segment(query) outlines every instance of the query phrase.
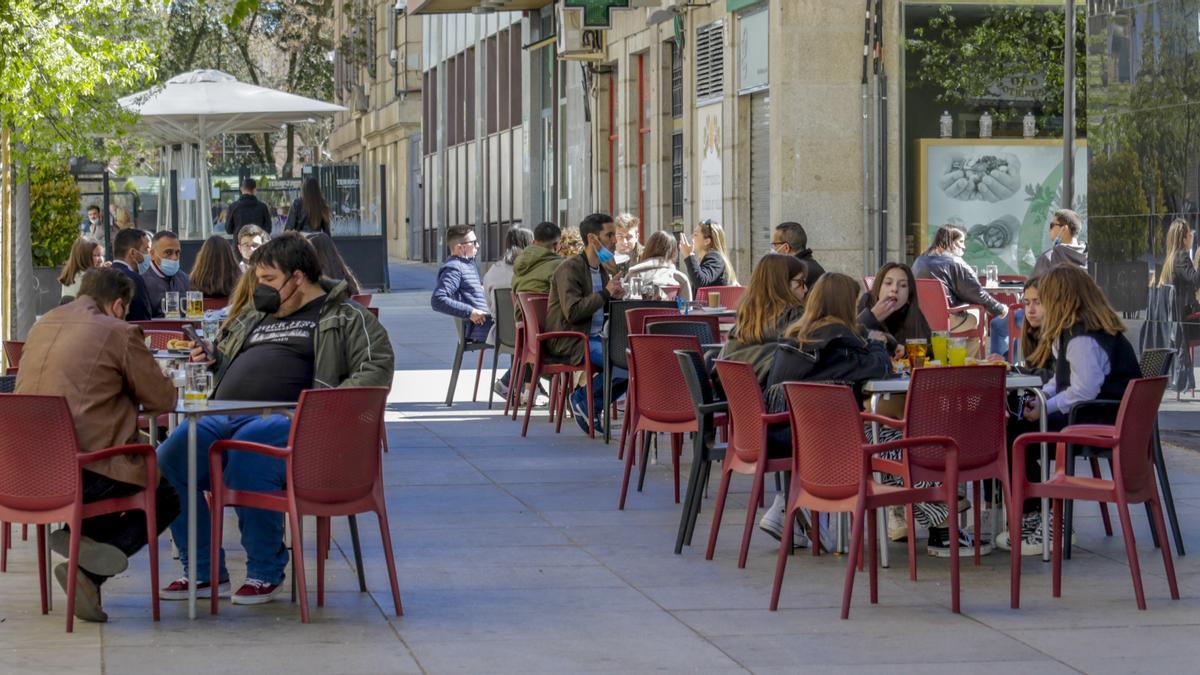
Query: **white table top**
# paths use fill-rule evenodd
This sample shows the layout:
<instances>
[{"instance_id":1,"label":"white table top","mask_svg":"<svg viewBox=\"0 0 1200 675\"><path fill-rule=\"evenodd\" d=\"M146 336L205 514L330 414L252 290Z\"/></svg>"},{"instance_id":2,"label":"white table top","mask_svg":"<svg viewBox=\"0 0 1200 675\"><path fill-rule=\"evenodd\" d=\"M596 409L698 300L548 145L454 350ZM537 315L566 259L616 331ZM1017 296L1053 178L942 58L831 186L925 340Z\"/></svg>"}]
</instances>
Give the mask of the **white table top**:
<instances>
[{"instance_id":1,"label":"white table top","mask_svg":"<svg viewBox=\"0 0 1200 675\"><path fill-rule=\"evenodd\" d=\"M901 378L869 381L864 385L864 391L871 394L890 393L902 393L908 390L911 378L905 377ZM1043 383L1040 377L1033 375L1009 374L1006 379L1006 389L1020 389L1041 388Z\"/></svg>"},{"instance_id":2,"label":"white table top","mask_svg":"<svg viewBox=\"0 0 1200 675\"><path fill-rule=\"evenodd\" d=\"M255 413L273 410L291 410L297 408L298 402L272 401L248 401L208 400L205 405L201 406L186 404L182 401L177 401L174 409L168 412L176 414L197 416L223 414L248 413Z\"/></svg>"}]
</instances>

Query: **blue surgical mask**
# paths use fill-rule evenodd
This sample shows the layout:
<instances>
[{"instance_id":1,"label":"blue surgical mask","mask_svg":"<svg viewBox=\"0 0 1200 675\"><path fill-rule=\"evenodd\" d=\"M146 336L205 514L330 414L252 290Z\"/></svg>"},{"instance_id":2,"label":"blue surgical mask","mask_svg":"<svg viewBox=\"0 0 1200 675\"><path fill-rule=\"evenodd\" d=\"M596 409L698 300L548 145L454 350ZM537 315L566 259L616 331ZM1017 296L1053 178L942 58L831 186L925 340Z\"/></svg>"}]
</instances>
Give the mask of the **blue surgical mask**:
<instances>
[{"instance_id":1,"label":"blue surgical mask","mask_svg":"<svg viewBox=\"0 0 1200 675\"><path fill-rule=\"evenodd\" d=\"M597 251L597 255L598 259L601 264L606 264L613 260L614 260L614 254L602 245Z\"/></svg>"},{"instance_id":2,"label":"blue surgical mask","mask_svg":"<svg viewBox=\"0 0 1200 675\"><path fill-rule=\"evenodd\" d=\"M173 277L179 272L180 264L178 260L164 259L159 262L159 268L165 277Z\"/></svg>"},{"instance_id":3,"label":"blue surgical mask","mask_svg":"<svg viewBox=\"0 0 1200 675\"><path fill-rule=\"evenodd\" d=\"M142 275L146 274L149 271L151 262L149 255L145 254L142 254L142 258L138 264L138 273Z\"/></svg>"}]
</instances>

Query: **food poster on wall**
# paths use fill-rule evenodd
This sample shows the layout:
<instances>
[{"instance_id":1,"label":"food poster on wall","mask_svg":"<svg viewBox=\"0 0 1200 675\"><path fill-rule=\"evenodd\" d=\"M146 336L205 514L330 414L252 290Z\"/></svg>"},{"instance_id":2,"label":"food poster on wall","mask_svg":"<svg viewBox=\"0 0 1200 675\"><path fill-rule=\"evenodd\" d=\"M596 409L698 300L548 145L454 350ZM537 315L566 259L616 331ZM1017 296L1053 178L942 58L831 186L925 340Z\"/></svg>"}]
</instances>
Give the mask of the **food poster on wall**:
<instances>
[{"instance_id":1,"label":"food poster on wall","mask_svg":"<svg viewBox=\"0 0 1200 675\"><path fill-rule=\"evenodd\" d=\"M698 216L701 221L709 219L719 223L723 222L722 207L723 198L722 191L721 125L722 105L717 103L696 110L697 147L701 149L699 156Z\"/></svg>"},{"instance_id":2,"label":"food poster on wall","mask_svg":"<svg viewBox=\"0 0 1200 675\"><path fill-rule=\"evenodd\" d=\"M1085 141L1076 141L1073 204L1062 206L1063 142L1055 139L919 139L918 144L919 170L919 199L918 222L921 227L921 250L927 247L938 227L944 224L958 225L968 233L964 261L981 273L989 265L996 265L1000 274L1029 275L1038 256L1051 245L1048 229L1049 216L1059 208L1071 208L1079 213L1086 225L1080 239L1087 241L1087 157Z\"/></svg>"}]
</instances>

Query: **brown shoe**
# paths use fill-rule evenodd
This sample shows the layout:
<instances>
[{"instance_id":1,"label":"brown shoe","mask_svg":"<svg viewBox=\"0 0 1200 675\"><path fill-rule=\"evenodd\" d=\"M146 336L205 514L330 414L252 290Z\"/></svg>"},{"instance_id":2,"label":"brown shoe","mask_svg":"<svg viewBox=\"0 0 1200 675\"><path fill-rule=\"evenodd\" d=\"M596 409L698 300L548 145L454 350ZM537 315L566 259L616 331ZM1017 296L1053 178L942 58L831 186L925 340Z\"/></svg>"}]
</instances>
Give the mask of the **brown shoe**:
<instances>
[{"instance_id":1,"label":"brown shoe","mask_svg":"<svg viewBox=\"0 0 1200 675\"><path fill-rule=\"evenodd\" d=\"M76 575L76 593L74 611L75 617L85 621L102 623L107 622L108 616L101 606L99 587L79 569ZM54 576L65 593L67 588L68 563L60 563L54 569Z\"/></svg>"}]
</instances>

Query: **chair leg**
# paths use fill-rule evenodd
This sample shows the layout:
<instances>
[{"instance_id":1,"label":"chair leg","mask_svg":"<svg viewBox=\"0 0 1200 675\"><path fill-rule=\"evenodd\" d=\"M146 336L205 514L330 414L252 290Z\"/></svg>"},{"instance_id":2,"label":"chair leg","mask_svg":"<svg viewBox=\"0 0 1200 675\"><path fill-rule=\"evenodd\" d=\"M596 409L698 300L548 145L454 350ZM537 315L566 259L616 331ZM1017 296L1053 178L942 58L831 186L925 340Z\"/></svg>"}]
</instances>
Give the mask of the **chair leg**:
<instances>
[{"instance_id":1,"label":"chair leg","mask_svg":"<svg viewBox=\"0 0 1200 675\"><path fill-rule=\"evenodd\" d=\"M491 410L493 406L494 398L497 367L500 353L499 346L493 349L493 359L490 384L488 394L488 409ZM512 377L510 373L510 388L512 385Z\"/></svg>"},{"instance_id":2,"label":"chair leg","mask_svg":"<svg viewBox=\"0 0 1200 675\"><path fill-rule=\"evenodd\" d=\"M1161 444L1158 428L1156 423L1153 433L1152 441L1153 447L1153 454L1158 481L1162 492L1164 506L1173 532L1177 555L1184 556L1185 552L1182 534L1177 516L1171 488Z\"/></svg>"},{"instance_id":3,"label":"chair leg","mask_svg":"<svg viewBox=\"0 0 1200 675\"><path fill-rule=\"evenodd\" d=\"M66 632L73 632L74 611L76 598L79 554L81 531L81 519L78 514L72 518L70 530L69 556L67 574L67 596L65 608L66 620ZM39 542L39 550L43 549L42 542Z\"/></svg>"},{"instance_id":4,"label":"chair leg","mask_svg":"<svg viewBox=\"0 0 1200 675\"><path fill-rule=\"evenodd\" d=\"M216 616L219 612L219 593L215 592L220 580L219 573L219 564L223 542L223 520L224 510L223 487L221 479L217 478L210 482L210 514L211 518L210 527L210 581L214 592L210 592L210 613Z\"/></svg>"},{"instance_id":5,"label":"chair leg","mask_svg":"<svg viewBox=\"0 0 1200 675\"><path fill-rule=\"evenodd\" d=\"M23 523L21 527L22 535L22 541L28 541L28 534L29 528L28 524ZM11 537L10 542L11 544Z\"/></svg>"},{"instance_id":6,"label":"chair leg","mask_svg":"<svg viewBox=\"0 0 1200 675\"><path fill-rule=\"evenodd\" d=\"M1117 509L1123 535L1138 608L1140 610L1146 610L1146 605L1134 533L1132 527L1128 504L1124 502L1118 502Z\"/></svg>"},{"instance_id":7,"label":"chair leg","mask_svg":"<svg viewBox=\"0 0 1200 675\"><path fill-rule=\"evenodd\" d=\"M358 529L356 515L349 515L348 521L356 567L360 592L367 592L365 577L365 573Z\"/></svg>"},{"instance_id":8,"label":"chair leg","mask_svg":"<svg viewBox=\"0 0 1200 675\"><path fill-rule=\"evenodd\" d=\"M144 512L146 521L147 537L147 543L150 571L151 600L152 604L152 620L158 622L160 619L159 575L157 519L157 515L155 498L156 494L156 486L149 486L142 493L144 501Z\"/></svg>"},{"instance_id":9,"label":"chair leg","mask_svg":"<svg viewBox=\"0 0 1200 675\"><path fill-rule=\"evenodd\" d=\"M849 549L846 564L841 617L844 620L848 619L858 555L862 544L865 515L863 498L861 495L855 509Z\"/></svg>"},{"instance_id":10,"label":"chair leg","mask_svg":"<svg viewBox=\"0 0 1200 675\"><path fill-rule=\"evenodd\" d=\"M658 433L654 433L644 430L642 438L642 446L639 470L639 477L637 491L642 493L644 486L644 482L647 469L649 462L649 452L652 439L656 439Z\"/></svg>"},{"instance_id":11,"label":"chair leg","mask_svg":"<svg viewBox=\"0 0 1200 675\"><path fill-rule=\"evenodd\" d=\"M973 514L974 538L974 564L978 567L981 563L982 516L982 495L981 493L982 481L975 481L973 484L973 500L972 508Z\"/></svg>"},{"instance_id":12,"label":"chair leg","mask_svg":"<svg viewBox=\"0 0 1200 675\"><path fill-rule=\"evenodd\" d=\"M947 491L945 501L949 516L947 520L950 548L951 600L952 612L956 614L960 613L960 548L957 544L959 537L959 533L957 513L957 473L955 465L951 465L947 473L947 479L944 486Z\"/></svg>"},{"instance_id":13,"label":"chair leg","mask_svg":"<svg viewBox=\"0 0 1200 675\"><path fill-rule=\"evenodd\" d=\"M459 342L453 364L451 377L446 398L446 405L450 408L453 404L453 400L455 392L464 353L464 345Z\"/></svg>"},{"instance_id":14,"label":"chair leg","mask_svg":"<svg viewBox=\"0 0 1200 675\"><path fill-rule=\"evenodd\" d=\"M0 572L7 572L7 552L10 545L11 529L9 522L0 521Z\"/></svg>"},{"instance_id":15,"label":"chair leg","mask_svg":"<svg viewBox=\"0 0 1200 675\"><path fill-rule=\"evenodd\" d=\"M293 508L289 512L289 517L293 543L292 552L294 575L301 612L301 623L309 623L309 611L303 554L302 523L299 513Z\"/></svg>"},{"instance_id":16,"label":"chair leg","mask_svg":"<svg viewBox=\"0 0 1200 675\"><path fill-rule=\"evenodd\" d=\"M592 383L593 378L592 373L584 373L586 399L587 405L587 412L589 416L588 424L589 432L589 438L596 439L596 429L595 424L596 418L594 408L594 395ZM606 390L611 391L611 383ZM564 397L564 405L565 403L565 395Z\"/></svg>"},{"instance_id":17,"label":"chair leg","mask_svg":"<svg viewBox=\"0 0 1200 675\"><path fill-rule=\"evenodd\" d=\"M781 537L770 603L770 611L777 611L779 598L781 592L782 582L788 558L792 548L794 527L785 527ZM789 518L785 518L785 523L794 522L796 514L795 510L789 508L787 512Z\"/></svg>"},{"instance_id":18,"label":"chair leg","mask_svg":"<svg viewBox=\"0 0 1200 675\"><path fill-rule=\"evenodd\" d=\"M1113 536L1112 525L1108 511L1107 504L1103 502L1098 502L1102 520L1104 527L1106 536ZM1094 478L1102 478L1098 457L1092 456L1089 461Z\"/></svg>"},{"instance_id":19,"label":"chair leg","mask_svg":"<svg viewBox=\"0 0 1200 675\"><path fill-rule=\"evenodd\" d=\"M472 402L477 402L478 388L480 382L483 363L486 351L481 349L478 357L474 387L473 391Z\"/></svg>"},{"instance_id":20,"label":"chair leg","mask_svg":"<svg viewBox=\"0 0 1200 675\"><path fill-rule=\"evenodd\" d=\"M1172 599L1179 599L1179 594L1174 567L1169 546L1161 546L1164 567L1168 580ZM1158 500L1152 499L1149 501L1153 515L1153 527L1157 530L1162 541L1167 541L1166 534L1166 528L1163 517L1162 508Z\"/></svg>"},{"instance_id":21,"label":"chair leg","mask_svg":"<svg viewBox=\"0 0 1200 675\"><path fill-rule=\"evenodd\" d=\"M38 554L38 563L39 585L41 604L41 612L43 615L48 614L49 610L48 601L49 585L47 576L46 555L46 525L37 525L36 534L36 539Z\"/></svg>"},{"instance_id":22,"label":"chair leg","mask_svg":"<svg viewBox=\"0 0 1200 675\"><path fill-rule=\"evenodd\" d=\"M622 426L618 451L618 460L622 459L624 455L626 440L630 435L630 431L636 424L637 415L634 409L636 404L633 389L628 389L627 394L622 422Z\"/></svg>"},{"instance_id":23,"label":"chair leg","mask_svg":"<svg viewBox=\"0 0 1200 675\"><path fill-rule=\"evenodd\" d=\"M1052 596L1056 598L1061 597L1061 584L1063 549L1063 532L1064 528L1063 519L1063 499L1053 499L1052 504L1053 515L1052 532L1052 562L1053 566L1052 577Z\"/></svg>"},{"instance_id":24,"label":"chair leg","mask_svg":"<svg viewBox=\"0 0 1200 675\"><path fill-rule=\"evenodd\" d=\"M1020 546L1014 541L1010 551L1010 608L1019 609L1021 565L1021 555ZM1005 506L1008 510L1008 525L1010 537L1015 536L1013 528L1020 525L1023 500L1022 496L1023 490L1020 483L1015 484L1010 490L1011 498Z\"/></svg>"},{"instance_id":25,"label":"chair leg","mask_svg":"<svg viewBox=\"0 0 1200 675\"><path fill-rule=\"evenodd\" d=\"M705 557L706 560L712 560L714 555L715 547L722 517L726 498L728 491L731 476L731 472L723 467L722 472L722 478L718 491L717 500L715 504L712 522L710 528L710 535Z\"/></svg>"},{"instance_id":26,"label":"chair leg","mask_svg":"<svg viewBox=\"0 0 1200 675\"><path fill-rule=\"evenodd\" d=\"M619 510L623 510L624 508L635 453L631 452L625 459L622 485L619 500ZM645 433L643 432L634 432L635 440L638 433Z\"/></svg>"},{"instance_id":27,"label":"chair leg","mask_svg":"<svg viewBox=\"0 0 1200 675\"><path fill-rule=\"evenodd\" d=\"M694 501L699 497L700 471L704 463L700 458L698 451L694 456L689 474L689 478L676 539L674 553L680 556L688 530L688 526L693 509L697 506Z\"/></svg>"},{"instance_id":28,"label":"chair leg","mask_svg":"<svg viewBox=\"0 0 1200 675\"><path fill-rule=\"evenodd\" d=\"M1066 475L1071 476L1075 475L1075 465L1076 461L1075 446L1071 444L1066 444L1066 462L1065 471ZM1064 523L1065 531L1069 532L1073 531L1074 500L1065 500L1064 509ZM1069 560L1072 556L1072 546L1069 536L1064 543L1064 558ZM1009 528L1011 535L1015 526L1014 522L1019 524L1022 521L1013 521L1010 519Z\"/></svg>"},{"instance_id":29,"label":"chair leg","mask_svg":"<svg viewBox=\"0 0 1200 675\"><path fill-rule=\"evenodd\" d=\"M521 435L523 437L527 437L528 426L535 397L531 394L527 399L527 401ZM536 383L540 374L540 364L535 363L533 367L532 376L532 381Z\"/></svg>"},{"instance_id":30,"label":"chair leg","mask_svg":"<svg viewBox=\"0 0 1200 675\"><path fill-rule=\"evenodd\" d=\"M385 559L388 570L389 580L394 602L394 606L397 616L403 616L401 597L396 574L394 556L387 517L381 494L380 495L376 511L379 522L384 549Z\"/></svg>"},{"instance_id":31,"label":"chair leg","mask_svg":"<svg viewBox=\"0 0 1200 675\"><path fill-rule=\"evenodd\" d=\"M908 504L906 507L906 517L908 530L907 545L909 562L909 573L911 581L917 581L916 533L915 514L914 505Z\"/></svg>"},{"instance_id":32,"label":"chair leg","mask_svg":"<svg viewBox=\"0 0 1200 675\"><path fill-rule=\"evenodd\" d=\"M329 548L330 526L330 518L318 516L317 521L316 534L317 540L316 545L317 607L323 607L324 593L324 580L326 561Z\"/></svg>"},{"instance_id":33,"label":"chair leg","mask_svg":"<svg viewBox=\"0 0 1200 675\"><path fill-rule=\"evenodd\" d=\"M878 604L878 548L879 542L877 509L872 509L868 512L866 520L869 560L870 604Z\"/></svg>"},{"instance_id":34,"label":"chair leg","mask_svg":"<svg viewBox=\"0 0 1200 675\"><path fill-rule=\"evenodd\" d=\"M672 445L672 456L674 487L674 497L676 505L680 503L680 462L683 439L682 433L674 433L671 435Z\"/></svg>"},{"instance_id":35,"label":"chair leg","mask_svg":"<svg viewBox=\"0 0 1200 675\"><path fill-rule=\"evenodd\" d=\"M761 457L757 467L749 500L747 505L746 514L738 560L738 568L743 569L746 564L751 536L754 526L754 521L758 511L757 507L763 490L765 462L765 457Z\"/></svg>"}]
</instances>

